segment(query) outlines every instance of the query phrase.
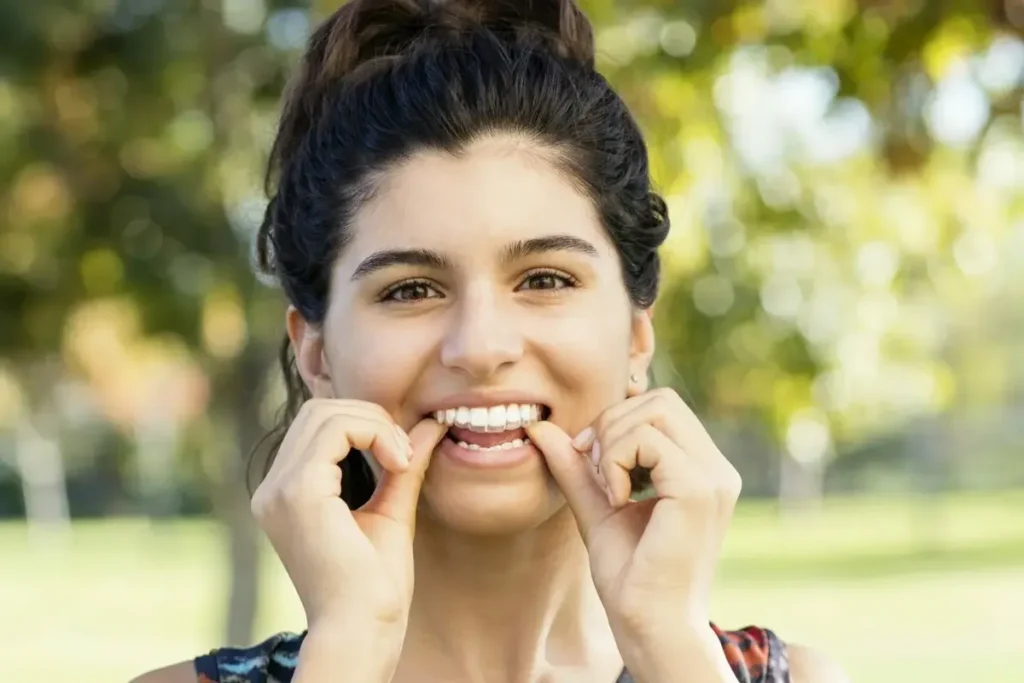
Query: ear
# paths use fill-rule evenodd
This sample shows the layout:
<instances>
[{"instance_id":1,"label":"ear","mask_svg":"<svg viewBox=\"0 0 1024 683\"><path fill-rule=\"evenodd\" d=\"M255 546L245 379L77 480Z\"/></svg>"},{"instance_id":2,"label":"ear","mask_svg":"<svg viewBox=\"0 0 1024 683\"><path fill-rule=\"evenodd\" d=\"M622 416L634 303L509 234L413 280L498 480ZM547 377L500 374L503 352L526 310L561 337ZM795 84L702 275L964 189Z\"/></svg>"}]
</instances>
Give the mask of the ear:
<instances>
[{"instance_id":1,"label":"ear","mask_svg":"<svg viewBox=\"0 0 1024 683\"><path fill-rule=\"evenodd\" d=\"M286 315L286 326L295 356L298 371L313 398L334 398L334 394L330 371L325 352L321 327L308 322L294 306L289 306Z\"/></svg>"},{"instance_id":2,"label":"ear","mask_svg":"<svg viewBox=\"0 0 1024 683\"><path fill-rule=\"evenodd\" d=\"M631 377L635 376L637 381L629 380L627 395L632 396L641 394L647 391L648 387L647 373L652 360L655 348L655 338L653 322L653 306L645 309L635 309L632 314L632 326L629 365L629 373Z\"/></svg>"}]
</instances>

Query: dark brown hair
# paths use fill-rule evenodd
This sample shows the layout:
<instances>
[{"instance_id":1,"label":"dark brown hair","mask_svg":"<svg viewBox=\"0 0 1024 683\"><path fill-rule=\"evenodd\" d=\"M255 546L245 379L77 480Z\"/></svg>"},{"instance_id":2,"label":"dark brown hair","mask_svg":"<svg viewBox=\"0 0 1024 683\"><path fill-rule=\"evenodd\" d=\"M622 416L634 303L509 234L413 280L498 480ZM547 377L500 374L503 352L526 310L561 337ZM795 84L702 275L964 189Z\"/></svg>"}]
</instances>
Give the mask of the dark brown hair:
<instances>
[{"instance_id":1,"label":"dark brown hair","mask_svg":"<svg viewBox=\"0 0 1024 683\"><path fill-rule=\"evenodd\" d=\"M327 310L330 267L349 239L351 217L373 193L382 174L423 149L440 149L459 156L473 140L499 131L520 134L551 150L560 169L591 196L603 225L618 252L630 300L636 307L649 307L657 295L660 267L657 251L669 227L665 203L651 188L646 147L639 129L622 100L595 69L593 34L588 20L571 0L353 0L334 13L313 33L299 71L289 86L267 173L268 206L257 242L259 268L278 279L290 301L309 323L321 323ZM264 476L300 406L309 398L286 335L279 356L288 393L278 426L268 435L269 449ZM376 484L365 460L353 454L343 461L343 497L352 508L364 504Z\"/></svg>"}]
</instances>

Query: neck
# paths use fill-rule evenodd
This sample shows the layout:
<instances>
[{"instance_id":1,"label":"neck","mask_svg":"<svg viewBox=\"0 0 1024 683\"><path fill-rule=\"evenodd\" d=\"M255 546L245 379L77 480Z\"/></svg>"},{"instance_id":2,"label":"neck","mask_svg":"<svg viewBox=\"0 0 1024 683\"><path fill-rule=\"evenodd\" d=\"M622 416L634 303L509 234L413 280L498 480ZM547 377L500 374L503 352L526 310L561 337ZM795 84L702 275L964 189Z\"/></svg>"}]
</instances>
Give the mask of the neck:
<instances>
[{"instance_id":1,"label":"neck","mask_svg":"<svg viewBox=\"0 0 1024 683\"><path fill-rule=\"evenodd\" d=\"M587 552L570 511L565 507L539 527L513 536L493 537L467 536L442 527L420 515L415 540L415 589L402 659L395 680L496 681L523 683L551 678L583 680L596 669L613 682L622 663L590 575Z\"/></svg>"}]
</instances>

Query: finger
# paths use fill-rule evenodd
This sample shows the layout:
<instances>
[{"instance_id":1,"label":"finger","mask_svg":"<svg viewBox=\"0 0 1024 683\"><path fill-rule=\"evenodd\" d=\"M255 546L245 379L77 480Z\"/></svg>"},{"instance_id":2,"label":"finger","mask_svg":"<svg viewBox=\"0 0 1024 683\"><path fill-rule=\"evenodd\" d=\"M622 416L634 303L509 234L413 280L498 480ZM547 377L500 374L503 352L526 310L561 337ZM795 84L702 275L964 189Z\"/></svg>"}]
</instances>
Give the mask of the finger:
<instances>
[{"instance_id":1,"label":"finger","mask_svg":"<svg viewBox=\"0 0 1024 683\"><path fill-rule=\"evenodd\" d=\"M602 416L597 425L595 442L600 443L602 449L642 424L648 424L658 429L679 446L683 446L685 438L685 421L681 413L680 407L685 407L681 400L676 401L663 395L655 394L647 394L643 399L632 404L629 409L617 410L615 415Z\"/></svg>"},{"instance_id":2,"label":"finger","mask_svg":"<svg viewBox=\"0 0 1024 683\"><path fill-rule=\"evenodd\" d=\"M394 472L403 472L408 470L413 449L410 438L390 419L382 419L375 415L346 415L332 418L343 421L347 426L346 436L349 447L360 450L370 451L384 470Z\"/></svg>"},{"instance_id":3,"label":"finger","mask_svg":"<svg viewBox=\"0 0 1024 683\"><path fill-rule=\"evenodd\" d=\"M291 465L296 471L297 479L304 482L303 486L308 490L310 495L314 497L328 496L334 498L340 497L342 485L342 471L338 465L349 455L350 451L346 444L346 424L341 420L328 420L315 430L304 450L307 458L296 457Z\"/></svg>"},{"instance_id":4,"label":"finger","mask_svg":"<svg viewBox=\"0 0 1024 683\"><path fill-rule=\"evenodd\" d=\"M581 452L588 452L601 432L605 431L610 424L614 424L624 415L628 414L642 404L650 402L653 397L651 393L647 393L626 399L607 408L586 428L579 433L573 440L574 447Z\"/></svg>"},{"instance_id":5,"label":"finger","mask_svg":"<svg viewBox=\"0 0 1024 683\"><path fill-rule=\"evenodd\" d=\"M288 454L301 453L305 451L315 436L317 431L316 426L310 427L310 423L314 418L314 410L308 400L301 408L289 426L283 438L279 444L264 477L263 482L275 481L286 471L290 469L293 464Z\"/></svg>"},{"instance_id":6,"label":"finger","mask_svg":"<svg viewBox=\"0 0 1024 683\"><path fill-rule=\"evenodd\" d=\"M312 415L323 415L344 414L371 419L375 419L394 424L399 430L404 432L395 422L393 418L383 407L378 404L367 401L354 399L310 399L303 407L310 406Z\"/></svg>"},{"instance_id":7,"label":"finger","mask_svg":"<svg viewBox=\"0 0 1024 683\"><path fill-rule=\"evenodd\" d=\"M447 431L447 427L430 418L425 418L412 428L409 433L413 451L410 466L403 472L384 471L373 495L364 508L408 525L412 533L415 531L415 517L418 501L424 478L434 450Z\"/></svg>"},{"instance_id":8,"label":"finger","mask_svg":"<svg viewBox=\"0 0 1024 683\"><path fill-rule=\"evenodd\" d=\"M540 421L525 427L529 439L543 455L553 476L563 493L576 519L585 542L590 529L607 517L611 510L608 498L586 457L577 451L568 435L556 425L547 421Z\"/></svg>"},{"instance_id":9,"label":"finger","mask_svg":"<svg viewBox=\"0 0 1024 683\"><path fill-rule=\"evenodd\" d=\"M331 517L340 524L343 537L337 540L342 543L356 538L360 531L348 507L341 497L342 481L342 470L337 464L349 454L350 449L344 446L346 425L340 419L324 423L310 439L304 449L310 454L305 458L295 458L302 466L270 487L271 494L269 499L271 514L267 514L267 498L263 495L263 502L258 502L259 490L253 499L254 513L258 519L262 519L268 532L276 528L270 537L280 539L289 537L294 531L287 526L292 516L272 514L272 509L282 502L294 506L305 506L316 500L326 499L326 504L336 511ZM280 553L288 551L275 543L275 549Z\"/></svg>"},{"instance_id":10,"label":"finger","mask_svg":"<svg viewBox=\"0 0 1024 683\"><path fill-rule=\"evenodd\" d=\"M285 469L281 470L280 481L285 482L293 478L302 482L302 488L318 495L327 493L325 486L330 485L330 493L340 495L341 470L339 466L357 444L362 444L377 455L378 460L396 461L398 450L397 439L387 423L344 415L336 415L330 417L317 427L302 452L285 454L285 459L289 460Z\"/></svg>"},{"instance_id":11,"label":"finger","mask_svg":"<svg viewBox=\"0 0 1024 683\"><path fill-rule=\"evenodd\" d=\"M377 450L382 455L382 466L401 469L405 465L401 462L408 453L408 437L379 405L361 401L326 399L311 399L303 405L282 442L267 474L266 480L272 480L302 467L315 451L308 446L326 424L336 424L338 420L350 427L358 442L364 443L369 442L365 423L374 425L374 434L380 441ZM333 459L333 464L339 463L349 452L343 448L346 442L353 448L348 432L344 430L337 450L318 450L321 458ZM390 429L394 436L391 440L393 448L385 447ZM337 435L338 429L332 428L332 434Z\"/></svg>"},{"instance_id":12,"label":"finger","mask_svg":"<svg viewBox=\"0 0 1024 683\"><path fill-rule=\"evenodd\" d=\"M720 450L697 415L676 392L669 389L660 389L653 392L655 400L640 407L635 412L649 414L649 423L667 435L695 465L703 474L706 485L716 492L716 498L720 500L723 508L731 509L742 486L742 481L734 466ZM671 487L677 487L679 482L674 479L666 484ZM626 424L632 417L621 419L620 424Z\"/></svg>"},{"instance_id":13,"label":"finger","mask_svg":"<svg viewBox=\"0 0 1024 683\"><path fill-rule=\"evenodd\" d=\"M660 498L684 498L700 487L707 478L700 463L686 453L660 430L644 422L601 449L598 470L607 483L611 496L611 502L615 507L627 504L631 491L630 471L638 467L650 468L653 486Z\"/></svg>"},{"instance_id":14,"label":"finger","mask_svg":"<svg viewBox=\"0 0 1024 683\"><path fill-rule=\"evenodd\" d=\"M302 481L303 488L323 493L324 482L339 483L340 464L354 448L371 451L386 470L401 471L408 467L405 460L409 446L400 446L398 437L390 424L380 420L342 414L329 417L317 429L309 445L305 447L303 452L285 454L291 463L279 474L280 481L285 482L293 477ZM340 496L340 484L335 492Z\"/></svg>"},{"instance_id":15,"label":"finger","mask_svg":"<svg viewBox=\"0 0 1024 683\"><path fill-rule=\"evenodd\" d=\"M720 451L704 425L690 406L676 395L675 400L676 405L671 407L672 421L676 426L677 430L675 439L683 449L698 458L715 467L724 466L728 469L731 465Z\"/></svg>"},{"instance_id":16,"label":"finger","mask_svg":"<svg viewBox=\"0 0 1024 683\"><path fill-rule=\"evenodd\" d=\"M346 399L320 399L317 407L313 408L314 415L326 419L334 415L346 415L356 419L363 419L388 425L393 429L398 436L398 442L400 449L409 454L409 438L407 433L381 405L367 401Z\"/></svg>"},{"instance_id":17,"label":"finger","mask_svg":"<svg viewBox=\"0 0 1024 683\"><path fill-rule=\"evenodd\" d=\"M596 432L592 440L591 454L596 467L601 452L606 448L608 443L619 440L625 434L643 424L648 424L658 429L710 473L724 477L735 476L734 468L720 451L696 415L677 393L667 388L661 388L623 402L606 411L595 423Z\"/></svg>"}]
</instances>

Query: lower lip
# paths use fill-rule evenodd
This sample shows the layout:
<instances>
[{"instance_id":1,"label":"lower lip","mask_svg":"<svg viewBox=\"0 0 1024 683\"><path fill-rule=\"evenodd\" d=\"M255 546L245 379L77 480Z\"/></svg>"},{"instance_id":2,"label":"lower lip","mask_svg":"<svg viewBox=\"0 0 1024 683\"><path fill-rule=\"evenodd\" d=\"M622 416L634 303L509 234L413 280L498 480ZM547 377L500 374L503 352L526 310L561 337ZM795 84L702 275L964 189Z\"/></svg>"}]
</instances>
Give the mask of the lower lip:
<instances>
[{"instance_id":1,"label":"lower lip","mask_svg":"<svg viewBox=\"0 0 1024 683\"><path fill-rule=\"evenodd\" d=\"M522 446L506 449L492 450L488 451L467 449L459 445L446 435L442 440L439 449L439 454L463 466L481 469L495 469L515 467L540 456L539 452L531 442Z\"/></svg>"}]
</instances>

